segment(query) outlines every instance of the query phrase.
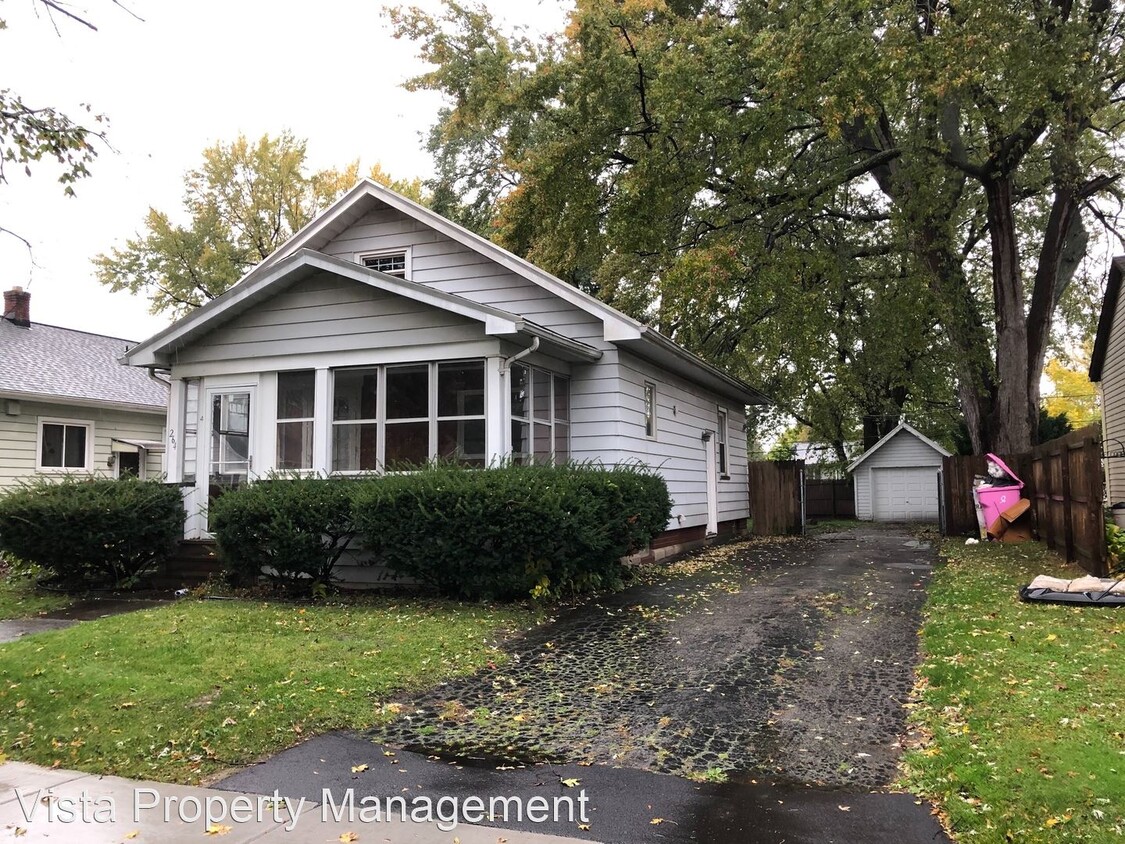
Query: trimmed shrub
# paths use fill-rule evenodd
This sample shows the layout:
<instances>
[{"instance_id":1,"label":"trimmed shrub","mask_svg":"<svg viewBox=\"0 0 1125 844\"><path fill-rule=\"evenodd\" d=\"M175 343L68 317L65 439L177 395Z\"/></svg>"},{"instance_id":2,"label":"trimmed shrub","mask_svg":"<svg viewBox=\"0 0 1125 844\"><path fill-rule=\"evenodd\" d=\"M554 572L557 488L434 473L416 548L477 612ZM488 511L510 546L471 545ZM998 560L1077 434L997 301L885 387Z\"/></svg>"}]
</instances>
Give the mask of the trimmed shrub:
<instances>
[{"instance_id":1,"label":"trimmed shrub","mask_svg":"<svg viewBox=\"0 0 1125 844\"><path fill-rule=\"evenodd\" d=\"M359 481L277 475L225 493L210 504L209 519L228 578L237 583L255 582L262 575L280 584L314 590L330 586L334 577L334 568L354 536L353 497Z\"/></svg>"},{"instance_id":2,"label":"trimmed shrub","mask_svg":"<svg viewBox=\"0 0 1125 844\"><path fill-rule=\"evenodd\" d=\"M83 586L125 588L134 587L140 577L170 557L183 535L184 510L180 489L155 481L68 478L57 481L43 479L24 485L0 497L0 549L16 558L51 570L63 584L76 588Z\"/></svg>"},{"instance_id":3,"label":"trimmed shrub","mask_svg":"<svg viewBox=\"0 0 1125 844\"><path fill-rule=\"evenodd\" d=\"M606 469L583 466L508 466L480 470L441 465L410 474L387 476L361 487L356 495L356 527L378 562L436 588L446 595L476 600L556 597L618 586L624 573L620 558L643 547L665 527L672 507L664 480L641 467Z\"/></svg>"}]
</instances>

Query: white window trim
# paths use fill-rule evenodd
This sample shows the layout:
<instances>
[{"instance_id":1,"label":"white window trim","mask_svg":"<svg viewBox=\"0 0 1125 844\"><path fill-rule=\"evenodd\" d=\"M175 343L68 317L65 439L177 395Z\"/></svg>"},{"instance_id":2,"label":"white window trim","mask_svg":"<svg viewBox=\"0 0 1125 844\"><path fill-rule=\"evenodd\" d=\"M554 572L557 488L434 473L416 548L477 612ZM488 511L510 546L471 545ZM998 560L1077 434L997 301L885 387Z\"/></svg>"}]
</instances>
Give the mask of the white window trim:
<instances>
[{"instance_id":1,"label":"white window trim","mask_svg":"<svg viewBox=\"0 0 1125 844\"><path fill-rule=\"evenodd\" d=\"M652 428L651 433L645 432L646 439L654 441L658 439L659 428L658 419L658 402L656 386L654 382L645 381L642 390L642 429L645 425L645 418L648 413L648 397L649 391L651 388L652 402L651 414Z\"/></svg>"},{"instance_id":2,"label":"white window trim","mask_svg":"<svg viewBox=\"0 0 1125 844\"><path fill-rule=\"evenodd\" d=\"M722 456L721 464L717 465L719 480L730 480L729 413L726 408L719 406L717 410L717 417L716 454Z\"/></svg>"},{"instance_id":3,"label":"white window trim","mask_svg":"<svg viewBox=\"0 0 1125 844\"><path fill-rule=\"evenodd\" d=\"M517 416L511 406L511 382L507 386L508 412L504 421L508 429L508 440L511 436L510 431L512 421L529 425L529 440L530 452L520 452L519 457L534 461L535 425L549 424L550 457L551 465L559 465L556 444L557 429L560 424L566 426L567 463L572 460L571 441L570 431L572 423L570 401L570 376L544 367L522 362L512 366L524 367L528 372L529 382L533 392L534 374L536 370L547 374L550 387L548 399L549 410L548 419L537 418L534 414L533 395L528 398L528 415L524 417ZM555 387L556 378L567 381L567 419L562 419L555 415L556 400ZM507 454L508 459L515 459L514 446L509 440Z\"/></svg>"},{"instance_id":4,"label":"white window trim","mask_svg":"<svg viewBox=\"0 0 1125 844\"><path fill-rule=\"evenodd\" d=\"M328 407L328 444L323 470L327 475L344 476L386 473L386 433L388 425L428 422L429 450L427 461L437 459L438 433L439 422L460 421L484 421L487 435L489 386L487 376L488 360L480 357L463 358L336 367L328 370L327 377L330 388ZM438 416L438 384L441 365L467 363L481 363L485 373L482 399L484 410L483 414L448 416ZM422 364L428 366L428 414L427 418L417 417L388 419L386 406L387 371L402 367L417 366ZM367 369L378 370L376 390L376 419L334 420L335 373ZM376 469L336 470L333 465L333 450L337 427L361 424L376 424ZM482 457L487 461L487 448Z\"/></svg>"},{"instance_id":5,"label":"white window trim","mask_svg":"<svg viewBox=\"0 0 1125 844\"><path fill-rule=\"evenodd\" d=\"M274 433L273 468L277 472L302 476L314 476L318 474L316 468L316 455L317 421L316 417L317 403L317 370L310 368L292 370L280 370L274 373L276 388L276 393L280 394L280 375L301 372L307 372L313 374L313 415L306 417L281 418L276 414L277 395L274 398L275 412L273 418ZM278 467L279 459L277 452L280 442L280 425L294 423L308 423L312 424L311 433L311 451L310 466L299 469L282 469Z\"/></svg>"},{"instance_id":6,"label":"white window trim","mask_svg":"<svg viewBox=\"0 0 1125 844\"><path fill-rule=\"evenodd\" d=\"M409 281L412 277L412 246L401 247L401 248L367 251L355 253L354 259L357 264L363 266L366 259L404 255L404 279Z\"/></svg>"},{"instance_id":7,"label":"white window trim","mask_svg":"<svg viewBox=\"0 0 1125 844\"><path fill-rule=\"evenodd\" d=\"M53 417L38 417L37 422L36 452L35 463L37 472L49 474L93 474L94 467L95 422L92 420ZM85 465L81 467L47 467L42 465L43 428L44 424L56 424L86 427Z\"/></svg>"},{"instance_id":8,"label":"white window trim","mask_svg":"<svg viewBox=\"0 0 1125 844\"><path fill-rule=\"evenodd\" d=\"M147 475L146 466L148 454L148 450L140 447L136 453L139 455L139 471L137 476L138 480L143 480L147 479ZM114 479L119 480L122 478L121 471L121 454L131 452L111 452L114 458L113 473Z\"/></svg>"}]
</instances>

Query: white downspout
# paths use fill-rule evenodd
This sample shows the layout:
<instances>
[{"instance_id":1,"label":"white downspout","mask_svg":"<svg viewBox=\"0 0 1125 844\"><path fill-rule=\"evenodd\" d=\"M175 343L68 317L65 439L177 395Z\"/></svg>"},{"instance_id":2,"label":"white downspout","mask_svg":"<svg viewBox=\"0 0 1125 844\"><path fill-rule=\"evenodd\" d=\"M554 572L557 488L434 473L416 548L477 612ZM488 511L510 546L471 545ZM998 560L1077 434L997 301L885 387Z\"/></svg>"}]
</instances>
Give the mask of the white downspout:
<instances>
[{"instance_id":1,"label":"white downspout","mask_svg":"<svg viewBox=\"0 0 1125 844\"><path fill-rule=\"evenodd\" d=\"M537 351L540 345L540 337L533 337L531 345L527 348L515 354L510 357L501 359L500 370L502 376L509 370L511 365L520 360Z\"/></svg>"}]
</instances>

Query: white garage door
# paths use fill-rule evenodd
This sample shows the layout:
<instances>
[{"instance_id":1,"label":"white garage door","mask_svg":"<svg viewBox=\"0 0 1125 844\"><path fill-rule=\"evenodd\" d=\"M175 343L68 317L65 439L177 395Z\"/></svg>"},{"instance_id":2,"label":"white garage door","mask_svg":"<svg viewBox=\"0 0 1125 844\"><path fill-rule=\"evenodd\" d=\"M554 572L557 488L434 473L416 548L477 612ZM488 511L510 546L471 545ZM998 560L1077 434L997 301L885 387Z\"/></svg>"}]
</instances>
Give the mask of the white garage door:
<instances>
[{"instance_id":1,"label":"white garage door","mask_svg":"<svg viewBox=\"0 0 1125 844\"><path fill-rule=\"evenodd\" d=\"M876 468L872 470L873 519L880 521L938 521L939 515L937 480L937 469L933 467L919 468Z\"/></svg>"}]
</instances>

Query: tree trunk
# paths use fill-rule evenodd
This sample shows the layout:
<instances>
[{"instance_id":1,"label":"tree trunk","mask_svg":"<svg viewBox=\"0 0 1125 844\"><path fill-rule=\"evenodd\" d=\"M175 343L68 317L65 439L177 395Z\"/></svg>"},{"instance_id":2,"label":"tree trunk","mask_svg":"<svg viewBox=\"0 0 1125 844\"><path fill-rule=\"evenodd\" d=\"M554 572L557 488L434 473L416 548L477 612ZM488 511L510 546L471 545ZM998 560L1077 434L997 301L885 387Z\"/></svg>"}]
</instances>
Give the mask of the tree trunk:
<instances>
[{"instance_id":1,"label":"tree trunk","mask_svg":"<svg viewBox=\"0 0 1125 844\"><path fill-rule=\"evenodd\" d=\"M1013 200L1013 186L1011 178L1005 175L988 177L984 182L992 250L993 293L996 318L996 401L993 410L992 428L995 433L992 444L994 451L1011 454L1028 451L1033 443L1031 421L1033 413L1037 419L1037 389L1035 393L1036 407L1032 407L1029 386L1028 335Z\"/></svg>"}]
</instances>

